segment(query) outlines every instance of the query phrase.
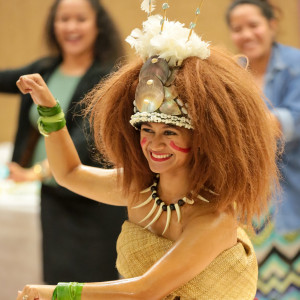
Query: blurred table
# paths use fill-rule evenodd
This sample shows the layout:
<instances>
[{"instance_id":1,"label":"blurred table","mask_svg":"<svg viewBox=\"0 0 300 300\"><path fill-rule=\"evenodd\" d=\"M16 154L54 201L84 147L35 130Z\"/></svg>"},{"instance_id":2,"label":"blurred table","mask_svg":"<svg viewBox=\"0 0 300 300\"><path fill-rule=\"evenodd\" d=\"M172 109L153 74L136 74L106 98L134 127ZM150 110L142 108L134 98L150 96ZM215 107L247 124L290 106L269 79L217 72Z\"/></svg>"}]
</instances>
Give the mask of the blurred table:
<instances>
[{"instance_id":1,"label":"blurred table","mask_svg":"<svg viewBox=\"0 0 300 300\"><path fill-rule=\"evenodd\" d=\"M40 187L38 182L16 184L10 180L0 179L0 299L7 300L16 299L17 291L23 288L24 284L32 283L37 284L42 283L41 274L41 239L39 209L39 200L40 202L39 191ZM0 166L6 163L9 159L12 147L10 143L0 144Z\"/></svg>"}]
</instances>

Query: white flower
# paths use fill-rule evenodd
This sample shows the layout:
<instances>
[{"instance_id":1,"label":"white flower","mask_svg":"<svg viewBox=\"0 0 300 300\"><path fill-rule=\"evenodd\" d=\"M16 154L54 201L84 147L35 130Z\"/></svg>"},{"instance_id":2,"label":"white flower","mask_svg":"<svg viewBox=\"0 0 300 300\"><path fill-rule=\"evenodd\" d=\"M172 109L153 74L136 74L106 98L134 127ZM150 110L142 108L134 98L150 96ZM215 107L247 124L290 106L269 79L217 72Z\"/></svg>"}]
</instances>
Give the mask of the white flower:
<instances>
[{"instance_id":1,"label":"white flower","mask_svg":"<svg viewBox=\"0 0 300 300\"><path fill-rule=\"evenodd\" d=\"M130 33L132 34L125 39L136 51L144 61L148 58L154 55L159 55L159 57L166 59L170 67L180 64L186 57L195 56L204 59L208 58L210 54L209 43L203 41L197 34L193 32L188 42L187 40L189 35L190 29L184 27L183 23L165 20L163 32L161 32L161 24L162 16L158 15L154 15L149 17L143 24L143 30L135 29Z\"/></svg>"}]
</instances>

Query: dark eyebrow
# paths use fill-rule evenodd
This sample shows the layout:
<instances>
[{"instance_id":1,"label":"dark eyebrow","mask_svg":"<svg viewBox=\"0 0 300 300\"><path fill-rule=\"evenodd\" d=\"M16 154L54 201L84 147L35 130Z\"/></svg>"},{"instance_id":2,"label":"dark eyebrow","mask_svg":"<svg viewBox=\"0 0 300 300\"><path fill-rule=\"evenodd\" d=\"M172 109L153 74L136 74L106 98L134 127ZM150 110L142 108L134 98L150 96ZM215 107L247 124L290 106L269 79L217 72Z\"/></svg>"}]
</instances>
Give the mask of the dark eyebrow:
<instances>
[{"instance_id":1,"label":"dark eyebrow","mask_svg":"<svg viewBox=\"0 0 300 300\"><path fill-rule=\"evenodd\" d=\"M162 127L166 129L172 128L171 129L179 130L178 129L176 125L169 124L166 124ZM141 125L141 126L144 125L152 128L151 124L148 122L143 122Z\"/></svg>"}]
</instances>

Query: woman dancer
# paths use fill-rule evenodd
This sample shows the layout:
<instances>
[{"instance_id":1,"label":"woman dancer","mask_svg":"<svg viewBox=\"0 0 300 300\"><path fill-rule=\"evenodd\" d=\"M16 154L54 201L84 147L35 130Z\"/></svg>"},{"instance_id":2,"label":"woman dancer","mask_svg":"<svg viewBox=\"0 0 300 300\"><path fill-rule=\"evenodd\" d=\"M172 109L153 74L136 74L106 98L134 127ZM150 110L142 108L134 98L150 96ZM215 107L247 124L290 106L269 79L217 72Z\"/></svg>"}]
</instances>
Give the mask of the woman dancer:
<instances>
[{"instance_id":1,"label":"woman dancer","mask_svg":"<svg viewBox=\"0 0 300 300\"><path fill-rule=\"evenodd\" d=\"M22 76L17 85L23 93L30 93L41 114L40 127L46 136L46 144L49 161L55 177L60 184L89 198L109 204L127 206L129 219L124 223L117 244L118 253L117 266L124 278L117 281L93 283L60 283L56 286L26 286L17 299L83 299L253 299L256 291L257 271L256 257L248 237L238 225L242 223L250 223L254 214L258 214L266 204L273 188L270 184L276 182L276 129L263 102L248 73L230 56L210 47L197 36L179 23L171 22L156 15L148 18L144 25L143 31L135 30L127 40L135 47L142 58L124 66L88 95L90 116L97 145L117 167L113 170L105 170L86 166L81 163L63 121L63 115L59 105L39 75ZM50 115L55 126L47 120Z\"/></svg>"}]
</instances>

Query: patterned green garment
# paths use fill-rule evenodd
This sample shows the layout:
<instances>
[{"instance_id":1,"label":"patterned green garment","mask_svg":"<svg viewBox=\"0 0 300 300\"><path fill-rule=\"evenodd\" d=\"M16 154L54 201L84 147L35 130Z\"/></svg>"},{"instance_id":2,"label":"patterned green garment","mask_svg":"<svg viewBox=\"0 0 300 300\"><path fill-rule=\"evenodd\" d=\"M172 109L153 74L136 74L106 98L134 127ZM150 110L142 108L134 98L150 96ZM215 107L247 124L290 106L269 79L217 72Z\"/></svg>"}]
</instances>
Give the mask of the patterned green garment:
<instances>
[{"instance_id":1,"label":"patterned green garment","mask_svg":"<svg viewBox=\"0 0 300 300\"><path fill-rule=\"evenodd\" d=\"M269 221L261 221L257 229L257 235L251 238L255 250L259 265L258 286L256 297L260 300L296 300L300 299L300 231L294 232L284 235L278 234L274 229L274 225L272 216L274 215L274 206L270 210L268 217Z\"/></svg>"}]
</instances>

